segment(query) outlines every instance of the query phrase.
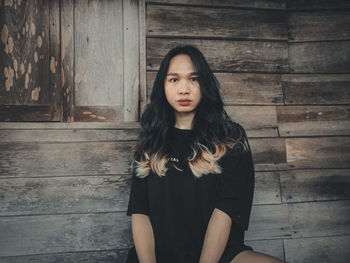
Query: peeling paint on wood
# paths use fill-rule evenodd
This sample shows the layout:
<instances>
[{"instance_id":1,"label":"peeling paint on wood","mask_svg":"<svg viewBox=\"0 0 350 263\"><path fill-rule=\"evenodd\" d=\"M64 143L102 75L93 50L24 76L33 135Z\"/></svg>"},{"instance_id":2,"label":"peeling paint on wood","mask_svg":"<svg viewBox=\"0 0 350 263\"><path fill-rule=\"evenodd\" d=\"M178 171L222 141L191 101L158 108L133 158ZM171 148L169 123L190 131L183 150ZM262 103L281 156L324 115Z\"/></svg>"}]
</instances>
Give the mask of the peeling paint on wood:
<instances>
[{"instance_id":1,"label":"peeling paint on wood","mask_svg":"<svg viewBox=\"0 0 350 263\"><path fill-rule=\"evenodd\" d=\"M34 57L34 62L37 63L38 59L38 54L35 50Z\"/></svg>"},{"instance_id":2,"label":"peeling paint on wood","mask_svg":"<svg viewBox=\"0 0 350 263\"><path fill-rule=\"evenodd\" d=\"M40 87L36 87L32 90L31 97L32 101L38 101L39 97L40 89Z\"/></svg>"},{"instance_id":3,"label":"peeling paint on wood","mask_svg":"<svg viewBox=\"0 0 350 263\"><path fill-rule=\"evenodd\" d=\"M8 43L7 42L8 36L8 28L6 24L4 24L2 29L1 40L3 43L4 44Z\"/></svg>"},{"instance_id":4,"label":"peeling paint on wood","mask_svg":"<svg viewBox=\"0 0 350 263\"><path fill-rule=\"evenodd\" d=\"M56 63L55 60L55 59L52 55L50 62L50 69L53 74L57 73L56 72L57 61Z\"/></svg>"},{"instance_id":5,"label":"peeling paint on wood","mask_svg":"<svg viewBox=\"0 0 350 263\"><path fill-rule=\"evenodd\" d=\"M42 44L43 40L42 42L42 38L39 34L37 41L39 49L40 47L41 49Z\"/></svg>"}]
</instances>

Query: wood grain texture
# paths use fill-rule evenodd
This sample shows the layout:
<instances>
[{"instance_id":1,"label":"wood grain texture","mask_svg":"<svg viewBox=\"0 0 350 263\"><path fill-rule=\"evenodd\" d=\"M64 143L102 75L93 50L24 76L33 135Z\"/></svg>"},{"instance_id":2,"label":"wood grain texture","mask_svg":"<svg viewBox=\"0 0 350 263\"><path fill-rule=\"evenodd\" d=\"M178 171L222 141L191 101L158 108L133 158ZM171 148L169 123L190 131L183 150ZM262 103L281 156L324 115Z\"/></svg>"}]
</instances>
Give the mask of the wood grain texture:
<instances>
[{"instance_id":1,"label":"wood grain texture","mask_svg":"<svg viewBox=\"0 0 350 263\"><path fill-rule=\"evenodd\" d=\"M281 171L280 173L282 200L284 202L294 202L317 201L350 199L350 169L320 169L307 170L304 169L300 170L295 170Z\"/></svg>"},{"instance_id":2,"label":"wood grain texture","mask_svg":"<svg viewBox=\"0 0 350 263\"><path fill-rule=\"evenodd\" d=\"M72 142L111 141L126 141L137 140L140 131L139 128L119 129L81 129L53 130L55 129L47 130L30 130L32 129L24 130L0 130L0 142L4 143L35 142Z\"/></svg>"},{"instance_id":3,"label":"wood grain texture","mask_svg":"<svg viewBox=\"0 0 350 263\"><path fill-rule=\"evenodd\" d=\"M271 255L278 258L282 260L284 260L283 240L279 239L268 239L266 240L265 240L246 241L245 244L252 247L254 251Z\"/></svg>"},{"instance_id":4,"label":"wood grain texture","mask_svg":"<svg viewBox=\"0 0 350 263\"><path fill-rule=\"evenodd\" d=\"M285 1L275 0L254 0L250 1L240 0L145 0L148 5L152 3L176 4L187 5L197 5L216 6L239 7L244 7L262 9L285 9L286 5Z\"/></svg>"},{"instance_id":5,"label":"wood grain texture","mask_svg":"<svg viewBox=\"0 0 350 263\"><path fill-rule=\"evenodd\" d=\"M285 103L286 105L295 104L350 104L350 74L282 74L282 84Z\"/></svg>"},{"instance_id":6,"label":"wood grain texture","mask_svg":"<svg viewBox=\"0 0 350 263\"><path fill-rule=\"evenodd\" d=\"M167 39L147 38L147 70L158 70L161 61L168 51L178 45L192 44L198 47L202 51L213 71L233 72L288 72L289 67L288 62L288 57L287 42L250 41L207 40L201 40L195 39L191 40L187 39Z\"/></svg>"},{"instance_id":7,"label":"wood grain texture","mask_svg":"<svg viewBox=\"0 0 350 263\"><path fill-rule=\"evenodd\" d=\"M74 33L75 35L74 12L74 0L62 0L61 3L60 21L61 52L61 77L62 101L61 99L62 107L61 120L65 122L74 122L74 114L75 92L75 67L75 58L74 54L75 40Z\"/></svg>"},{"instance_id":8,"label":"wood grain texture","mask_svg":"<svg viewBox=\"0 0 350 263\"><path fill-rule=\"evenodd\" d=\"M35 262L40 263L69 263L73 262L82 263L108 263L125 262L127 257L128 249L121 249L119 250L93 251L88 252L82 251L83 252L61 253L50 254L34 255L18 256L12 257L0 257L1 263L19 263L17 262L26 263L31 263Z\"/></svg>"},{"instance_id":9,"label":"wood grain texture","mask_svg":"<svg viewBox=\"0 0 350 263\"><path fill-rule=\"evenodd\" d=\"M331 0L333 1L325 0L306 0L308 1L302 0L286 0L285 2L288 10L294 9L301 10L314 10L321 9L325 10L332 9L350 9L350 5L349 1L345 0Z\"/></svg>"},{"instance_id":10,"label":"wood grain texture","mask_svg":"<svg viewBox=\"0 0 350 263\"><path fill-rule=\"evenodd\" d=\"M97 250L125 249L132 245L132 238L130 230L130 217L127 217L125 213L101 213L99 214L49 215L5 217L0 217L0 227L2 231L0 238L0 243L1 247L0 254L1 257L51 253L74 252Z\"/></svg>"},{"instance_id":11,"label":"wood grain texture","mask_svg":"<svg viewBox=\"0 0 350 263\"><path fill-rule=\"evenodd\" d=\"M245 240L249 241L254 240L284 238L292 236L292 230L289 224L289 213L287 205L283 204L277 204L273 205L254 205L251 212L250 221L248 231L245 232Z\"/></svg>"},{"instance_id":12,"label":"wood grain texture","mask_svg":"<svg viewBox=\"0 0 350 263\"><path fill-rule=\"evenodd\" d=\"M231 118L233 120L237 122L243 126L246 132L249 137L278 137L277 125L276 110L275 106L224 106L227 113Z\"/></svg>"},{"instance_id":13,"label":"wood grain texture","mask_svg":"<svg viewBox=\"0 0 350 263\"><path fill-rule=\"evenodd\" d=\"M331 41L327 42L313 42L293 43L289 43L288 48L289 56L290 72L295 73L350 73L350 41Z\"/></svg>"},{"instance_id":14,"label":"wood grain texture","mask_svg":"<svg viewBox=\"0 0 350 263\"><path fill-rule=\"evenodd\" d=\"M122 0L112 1L89 1L80 0L75 2L75 29L74 33L75 39L75 49L74 54L76 63L75 68L75 85L76 89L75 96L75 106L110 106L123 105L123 63L124 65L123 56L123 8Z\"/></svg>"},{"instance_id":15,"label":"wood grain texture","mask_svg":"<svg viewBox=\"0 0 350 263\"><path fill-rule=\"evenodd\" d=\"M283 105L282 80L283 75L279 74L239 73L214 73L215 76L219 82L222 99L226 105L241 104L278 105ZM156 75L156 72L147 72L147 102L150 103L150 96Z\"/></svg>"},{"instance_id":16,"label":"wood grain texture","mask_svg":"<svg viewBox=\"0 0 350 263\"><path fill-rule=\"evenodd\" d=\"M349 262L350 256L350 252L348 248L350 241L350 236L346 235L347 236L321 237L308 238L288 239L284 240L284 245L286 261L289 263L311 263L315 262L322 263L345 263Z\"/></svg>"},{"instance_id":17,"label":"wood grain texture","mask_svg":"<svg viewBox=\"0 0 350 263\"><path fill-rule=\"evenodd\" d=\"M350 11L339 11L341 10L334 11L330 11L326 11L294 12L288 12L288 37L289 41L313 41L336 40L350 40Z\"/></svg>"},{"instance_id":18,"label":"wood grain texture","mask_svg":"<svg viewBox=\"0 0 350 263\"><path fill-rule=\"evenodd\" d=\"M254 195L253 204L277 204L281 203L280 177L280 173L278 172L256 172L255 175L255 188Z\"/></svg>"},{"instance_id":19,"label":"wood grain texture","mask_svg":"<svg viewBox=\"0 0 350 263\"><path fill-rule=\"evenodd\" d=\"M309 138L289 138L285 139L287 154L287 165L289 169L312 168L350 168L350 137L311 137Z\"/></svg>"},{"instance_id":20,"label":"wood grain texture","mask_svg":"<svg viewBox=\"0 0 350 263\"><path fill-rule=\"evenodd\" d=\"M312 202L288 204L290 226L293 231L293 238L306 237L318 237L325 236L346 235L350 235L350 200L340 200L336 201Z\"/></svg>"},{"instance_id":21,"label":"wood grain texture","mask_svg":"<svg viewBox=\"0 0 350 263\"><path fill-rule=\"evenodd\" d=\"M215 38L261 39L276 40L287 40L287 29L285 11L235 9L214 7L210 8L178 6L148 5L146 10L147 32L147 37L187 37L196 38L200 37Z\"/></svg>"},{"instance_id":22,"label":"wood grain texture","mask_svg":"<svg viewBox=\"0 0 350 263\"><path fill-rule=\"evenodd\" d=\"M88 213L125 211L127 208L127 204L130 193L130 175L123 175L109 176L101 175L99 176L86 176L39 178L14 178L8 179L0 178L0 190L1 194L0 203L0 216L8 216L31 215L45 214Z\"/></svg>"},{"instance_id":23,"label":"wood grain texture","mask_svg":"<svg viewBox=\"0 0 350 263\"><path fill-rule=\"evenodd\" d=\"M280 136L309 136L332 135L350 135L350 106L302 106L277 106L277 120Z\"/></svg>"},{"instance_id":24,"label":"wood grain texture","mask_svg":"<svg viewBox=\"0 0 350 263\"><path fill-rule=\"evenodd\" d=\"M283 170L287 168L286 163L286 149L285 140L282 138L261 138L257 139L250 139L249 142L253 155L254 162L256 170L260 171L277 170Z\"/></svg>"},{"instance_id":25,"label":"wood grain texture","mask_svg":"<svg viewBox=\"0 0 350 263\"><path fill-rule=\"evenodd\" d=\"M124 105L123 118L126 121L135 121L138 119L139 111L139 81L140 69L139 38L139 1L123 0L123 31L124 33L123 38L124 64L123 62L124 70L124 86L123 101Z\"/></svg>"},{"instance_id":26,"label":"wood grain texture","mask_svg":"<svg viewBox=\"0 0 350 263\"><path fill-rule=\"evenodd\" d=\"M135 143L131 142L83 142L81 143L9 143L11 144L2 143L0 147L2 150L0 153L0 175L9 177L28 176L48 176L71 175L96 175L103 174L107 175L114 174L125 174L130 172L130 166L132 155L132 148Z\"/></svg>"},{"instance_id":27,"label":"wood grain texture","mask_svg":"<svg viewBox=\"0 0 350 263\"><path fill-rule=\"evenodd\" d=\"M0 199L0 216L40 215L41 214L68 214L110 212L121 212L126 211L130 193L130 187L131 175L118 175L112 176L100 175L98 176L89 176L29 178L0 178L0 192L2 193ZM256 183L253 204L271 204L280 203L281 200L279 186L279 174L271 172L259 173L256 173Z\"/></svg>"}]
</instances>

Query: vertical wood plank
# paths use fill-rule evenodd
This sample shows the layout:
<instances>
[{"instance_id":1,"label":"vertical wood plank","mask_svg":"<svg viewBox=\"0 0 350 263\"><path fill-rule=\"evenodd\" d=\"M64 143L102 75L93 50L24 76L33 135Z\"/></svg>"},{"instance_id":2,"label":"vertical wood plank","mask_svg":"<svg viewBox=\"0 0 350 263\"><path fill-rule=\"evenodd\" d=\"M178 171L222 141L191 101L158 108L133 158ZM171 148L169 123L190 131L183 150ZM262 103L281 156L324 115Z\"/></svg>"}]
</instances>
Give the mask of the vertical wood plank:
<instances>
[{"instance_id":1,"label":"vertical wood plank","mask_svg":"<svg viewBox=\"0 0 350 263\"><path fill-rule=\"evenodd\" d=\"M139 3L139 30L140 52L140 61L139 65L140 69L140 74L139 78L140 84L140 97L139 99L140 103L140 107L137 121L139 121L142 113L143 113L146 107L147 103L147 93L146 60L146 13L145 0L140 0Z\"/></svg>"},{"instance_id":2,"label":"vertical wood plank","mask_svg":"<svg viewBox=\"0 0 350 263\"><path fill-rule=\"evenodd\" d=\"M59 121L61 118L61 83L60 81L61 73L59 69L61 68L60 49L60 12L59 1L49 1L49 18L50 24L49 53L49 60L50 66L49 77L49 81L51 101L51 116L52 120Z\"/></svg>"},{"instance_id":3,"label":"vertical wood plank","mask_svg":"<svg viewBox=\"0 0 350 263\"><path fill-rule=\"evenodd\" d=\"M138 18L139 6L139 0L123 0L123 13L124 35L124 121L134 121L138 119L139 88L139 43L139 22Z\"/></svg>"},{"instance_id":4,"label":"vertical wood plank","mask_svg":"<svg viewBox=\"0 0 350 263\"><path fill-rule=\"evenodd\" d=\"M75 88L74 79L74 0L61 0L61 76L62 98L62 108L61 117L62 121L73 122L74 120L74 92Z\"/></svg>"}]
</instances>

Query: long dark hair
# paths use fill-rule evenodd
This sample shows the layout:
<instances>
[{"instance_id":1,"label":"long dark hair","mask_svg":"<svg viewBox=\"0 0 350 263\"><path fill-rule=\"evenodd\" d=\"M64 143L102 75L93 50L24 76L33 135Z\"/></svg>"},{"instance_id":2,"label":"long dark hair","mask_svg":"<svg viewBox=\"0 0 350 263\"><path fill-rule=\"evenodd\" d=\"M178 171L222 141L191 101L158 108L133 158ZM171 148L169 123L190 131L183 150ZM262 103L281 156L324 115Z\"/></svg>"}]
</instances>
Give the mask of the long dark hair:
<instances>
[{"instance_id":1,"label":"long dark hair","mask_svg":"<svg viewBox=\"0 0 350 263\"><path fill-rule=\"evenodd\" d=\"M170 50L163 59L155 79L149 102L141 118L141 128L138 142L134 149L135 151L134 160L137 164L137 175L142 178L148 175L152 171L160 176L164 176L167 169L169 133L171 127L175 126L175 119L174 110L165 97L164 82L168 71L170 60L177 55L184 54L190 57L198 75L198 79L202 95L201 100L196 109L192 124L192 129L195 136L192 145L193 155L188 159L190 168L196 177L210 172L215 173L221 173L221 168L216 163L226 152L227 147L240 151L249 151L250 148L245 131L241 125L231 120L224 109L224 104L221 98L220 91L220 85L210 68L205 58L201 52L197 47L190 45L178 46Z\"/></svg>"}]
</instances>

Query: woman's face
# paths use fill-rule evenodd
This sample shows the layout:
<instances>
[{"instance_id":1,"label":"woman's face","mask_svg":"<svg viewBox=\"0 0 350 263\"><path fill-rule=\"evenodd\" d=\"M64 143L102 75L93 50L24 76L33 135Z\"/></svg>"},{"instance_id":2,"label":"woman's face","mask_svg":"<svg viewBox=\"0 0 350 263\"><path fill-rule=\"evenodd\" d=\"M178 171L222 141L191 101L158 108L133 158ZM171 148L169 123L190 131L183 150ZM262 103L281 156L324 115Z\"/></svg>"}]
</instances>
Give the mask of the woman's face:
<instances>
[{"instance_id":1,"label":"woman's face","mask_svg":"<svg viewBox=\"0 0 350 263\"><path fill-rule=\"evenodd\" d=\"M168 102L174 109L176 113L190 113L194 112L199 103L201 99L201 92L199 83L198 78L198 74L195 69L189 56L184 54L180 54L172 58L170 62L167 74L164 85L166 98Z\"/></svg>"}]
</instances>

